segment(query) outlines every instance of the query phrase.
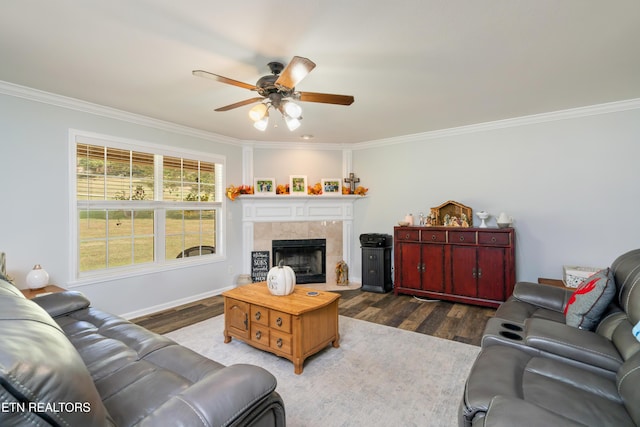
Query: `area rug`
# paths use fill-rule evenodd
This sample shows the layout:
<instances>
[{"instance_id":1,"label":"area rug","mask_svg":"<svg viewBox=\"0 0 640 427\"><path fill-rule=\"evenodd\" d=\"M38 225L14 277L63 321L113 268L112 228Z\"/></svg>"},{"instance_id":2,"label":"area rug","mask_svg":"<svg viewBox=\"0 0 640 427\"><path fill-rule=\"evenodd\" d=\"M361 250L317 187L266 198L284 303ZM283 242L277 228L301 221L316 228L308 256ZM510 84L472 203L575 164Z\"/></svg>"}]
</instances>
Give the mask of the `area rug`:
<instances>
[{"instance_id":1,"label":"area rug","mask_svg":"<svg viewBox=\"0 0 640 427\"><path fill-rule=\"evenodd\" d=\"M261 366L271 372L277 379L277 390L284 399L287 425L295 427L339 426L457 426L457 413L467 375L480 349L470 345L341 316L338 321L341 338L339 348L328 347L305 361L303 374L295 375L290 361L260 350L234 339L228 345L223 342L224 319L222 315L166 334L170 338L201 354L226 365L245 363Z\"/></svg>"}]
</instances>

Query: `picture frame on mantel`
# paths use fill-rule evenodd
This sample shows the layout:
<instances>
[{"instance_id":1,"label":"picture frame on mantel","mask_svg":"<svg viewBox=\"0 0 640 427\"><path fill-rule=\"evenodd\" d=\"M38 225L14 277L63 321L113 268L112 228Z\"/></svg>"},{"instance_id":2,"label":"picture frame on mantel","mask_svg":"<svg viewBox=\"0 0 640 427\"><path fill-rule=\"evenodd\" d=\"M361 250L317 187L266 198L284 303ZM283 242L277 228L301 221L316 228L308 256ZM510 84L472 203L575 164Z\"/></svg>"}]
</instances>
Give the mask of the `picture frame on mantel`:
<instances>
[{"instance_id":1,"label":"picture frame on mantel","mask_svg":"<svg viewBox=\"0 0 640 427\"><path fill-rule=\"evenodd\" d=\"M308 194L307 189L307 175L290 175L289 179L290 195L295 196L305 196Z\"/></svg>"},{"instance_id":2,"label":"picture frame on mantel","mask_svg":"<svg viewBox=\"0 0 640 427\"><path fill-rule=\"evenodd\" d=\"M322 196L342 195L342 183L341 179L337 178L325 178L321 180L322 192Z\"/></svg>"},{"instance_id":3,"label":"picture frame on mantel","mask_svg":"<svg viewBox=\"0 0 640 427\"><path fill-rule=\"evenodd\" d=\"M276 195L276 183L275 178L254 178L254 195L263 196L272 195Z\"/></svg>"}]
</instances>

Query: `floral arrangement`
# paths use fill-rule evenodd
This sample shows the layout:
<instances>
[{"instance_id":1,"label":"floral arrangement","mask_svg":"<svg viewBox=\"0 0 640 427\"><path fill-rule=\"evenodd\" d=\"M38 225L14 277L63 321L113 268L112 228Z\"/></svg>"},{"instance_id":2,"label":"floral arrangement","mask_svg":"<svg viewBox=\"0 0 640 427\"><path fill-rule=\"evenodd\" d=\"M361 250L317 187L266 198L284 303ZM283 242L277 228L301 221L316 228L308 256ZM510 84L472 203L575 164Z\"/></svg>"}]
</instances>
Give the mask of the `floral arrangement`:
<instances>
[{"instance_id":1,"label":"floral arrangement","mask_svg":"<svg viewBox=\"0 0 640 427\"><path fill-rule=\"evenodd\" d=\"M254 194L254 191L252 186L246 185L241 185L237 187L233 186L235 185L230 185L230 186L226 188L226 194L229 199L233 201L240 195L243 194Z\"/></svg>"},{"instance_id":2,"label":"floral arrangement","mask_svg":"<svg viewBox=\"0 0 640 427\"><path fill-rule=\"evenodd\" d=\"M321 183L316 183L316 184L312 186L308 186L307 191L309 195L319 195L323 193Z\"/></svg>"},{"instance_id":3,"label":"floral arrangement","mask_svg":"<svg viewBox=\"0 0 640 427\"><path fill-rule=\"evenodd\" d=\"M354 191L354 194L357 195L364 196L367 194L368 190L369 189L362 186L358 186Z\"/></svg>"},{"instance_id":4,"label":"floral arrangement","mask_svg":"<svg viewBox=\"0 0 640 427\"><path fill-rule=\"evenodd\" d=\"M247 185L243 185L237 186L231 185L226 188L226 195L231 201L235 201L238 196L244 194L254 194L254 190L253 186ZM365 196L369 189L362 186L358 186L353 193L350 192L350 188L346 186L342 186L342 194L347 195L351 194ZM307 186L307 193L310 195L321 195L323 192L321 183L317 183L312 186ZM289 184L280 184L276 186L276 194L282 195L286 195L290 193Z\"/></svg>"},{"instance_id":5,"label":"floral arrangement","mask_svg":"<svg viewBox=\"0 0 640 427\"><path fill-rule=\"evenodd\" d=\"M362 186L359 186L355 189L353 193L351 193L350 187L346 186L342 186L342 194L345 195L353 194L356 195L365 196L369 189Z\"/></svg>"}]
</instances>

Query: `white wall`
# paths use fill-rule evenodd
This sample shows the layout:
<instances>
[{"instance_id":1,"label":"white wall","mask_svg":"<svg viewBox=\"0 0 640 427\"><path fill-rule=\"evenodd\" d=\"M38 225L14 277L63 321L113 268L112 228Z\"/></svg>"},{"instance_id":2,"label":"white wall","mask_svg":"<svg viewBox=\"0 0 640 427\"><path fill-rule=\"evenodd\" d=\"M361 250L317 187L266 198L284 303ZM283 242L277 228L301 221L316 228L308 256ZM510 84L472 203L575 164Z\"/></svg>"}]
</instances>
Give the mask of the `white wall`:
<instances>
[{"instance_id":1,"label":"white wall","mask_svg":"<svg viewBox=\"0 0 640 427\"><path fill-rule=\"evenodd\" d=\"M0 145L2 160L0 179L3 185L2 197L3 205L0 209L0 250L7 253L7 272L15 278L18 287L25 287L25 275L38 262L50 273L51 282L65 287L72 279L68 261L70 251L68 154L69 128L157 144L162 144L226 156L226 178L228 182L241 182L242 149L240 145L217 141L203 133L202 135L167 124L163 127L161 123L98 107L69 101L70 109L7 95L0 94ZM219 262L108 282L96 283L75 288L88 296L93 305L114 313L132 315L194 299L198 295L214 294L234 283L234 278L241 266L241 218L239 206L228 203L226 230L226 260ZM88 110L96 110L98 114L82 112Z\"/></svg>"},{"instance_id":2,"label":"white wall","mask_svg":"<svg viewBox=\"0 0 640 427\"><path fill-rule=\"evenodd\" d=\"M503 210L514 217L517 236L517 275L519 280L536 280L539 276L560 277L563 264L606 266L622 252L640 247L640 226L636 218L640 210L639 164L640 152L640 105L636 100L629 110L596 107L574 114L552 114L544 120L524 119L361 144L345 149L353 155L347 157L362 185L370 189L367 197L355 203L355 236L367 232L392 232L394 224L408 212L416 214L451 199L496 215ZM72 279L69 270L68 134L69 128L224 155L227 159L226 184L242 184L242 148L237 144L194 131L96 107L79 108L73 103L66 107L0 94L0 180L3 184L3 206L0 210L0 250L7 253L7 269L22 288L27 271L38 262L50 272L52 281L64 286ZM79 287L98 307L119 314L140 314L217 292L233 284L242 264L242 231L240 203L226 202L227 259L223 262ZM255 176L275 177L280 184L291 174L307 174L310 185L326 177L343 177L343 149L336 145L328 150L308 144L307 148L254 147L253 168ZM352 250L357 257L350 267L355 272L361 268L359 243L355 241Z\"/></svg>"},{"instance_id":3,"label":"white wall","mask_svg":"<svg viewBox=\"0 0 640 427\"><path fill-rule=\"evenodd\" d=\"M324 178L342 178L342 151L337 149L331 150L316 148L310 143L308 148L263 148L257 147L253 149L254 169L254 177L272 177L276 179L277 184L289 184L289 175L307 175L308 185L313 185L319 182Z\"/></svg>"},{"instance_id":4,"label":"white wall","mask_svg":"<svg viewBox=\"0 0 640 427\"><path fill-rule=\"evenodd\" d=\"M370 188L369 197L355 204L355 233L382 232L392 234L394 225L408 213L426 212L448 200L454 200L471 207L474 211L485 210L494 215L504 211L515 218L517 265L517 279L535 281L540 277L561 278L563 264L600 267L607 267L614 258L628 250L640 247L640 167L640 109L636 101L635 109L591 115L599 108L586 109L575 114L549 115L551 121L515 120L506 127L496 125L470 127L469 132L457 130L396 139L393 144L369 144L353 151L353 169L361 177L363 185ZM476 216L473 224L480 224Z\"/></svg>"}]
</instances>

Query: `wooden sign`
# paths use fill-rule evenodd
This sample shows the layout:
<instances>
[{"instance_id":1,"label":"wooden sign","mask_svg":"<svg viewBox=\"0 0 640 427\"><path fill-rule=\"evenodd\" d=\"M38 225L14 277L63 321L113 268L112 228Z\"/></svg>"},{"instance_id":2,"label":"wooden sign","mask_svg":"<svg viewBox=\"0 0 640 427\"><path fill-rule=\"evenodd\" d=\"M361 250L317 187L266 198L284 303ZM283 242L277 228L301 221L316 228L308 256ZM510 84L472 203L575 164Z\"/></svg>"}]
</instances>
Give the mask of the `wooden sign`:
<instances>
[{"instance_id":1,"label":"wooden sign","mask_svg":"<svg viewBox=\"0 0 640 427\"><path fill-rule=\"evenodd\" d=\"M267 275L270 269L270 265L269 260L270 256L269 251L251 251L251 272L252 282L266 281Z\"/></svg>"}]
</instances>

